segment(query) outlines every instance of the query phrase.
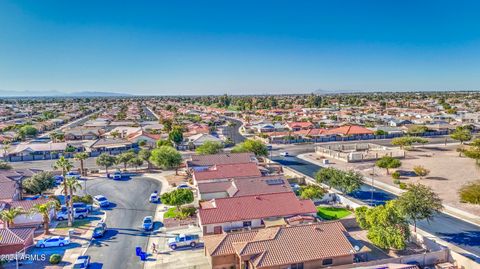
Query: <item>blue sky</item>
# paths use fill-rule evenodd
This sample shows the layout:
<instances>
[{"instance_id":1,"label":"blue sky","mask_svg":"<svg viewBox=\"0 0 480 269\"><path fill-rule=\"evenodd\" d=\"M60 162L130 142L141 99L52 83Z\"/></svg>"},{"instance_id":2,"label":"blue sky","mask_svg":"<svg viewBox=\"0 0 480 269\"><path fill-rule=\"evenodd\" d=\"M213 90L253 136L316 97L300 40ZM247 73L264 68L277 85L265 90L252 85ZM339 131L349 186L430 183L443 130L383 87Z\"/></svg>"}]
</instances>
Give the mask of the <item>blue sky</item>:
<instances>
[{"instance_id":1,"label":"blue sky","mask_svg":"<svg viewBox=\"0 0 480 269\"><path fill-rule=\"evenodd\" d=\"M68 92L90 90L162 95L191 94L224 94L297 93L311 92L317 89L336 90L480 90L480 1L391 1L387 0L371 1L119 1L0 1L0 90L31 91L55 90Z\"/></svg>"}]
</instances>

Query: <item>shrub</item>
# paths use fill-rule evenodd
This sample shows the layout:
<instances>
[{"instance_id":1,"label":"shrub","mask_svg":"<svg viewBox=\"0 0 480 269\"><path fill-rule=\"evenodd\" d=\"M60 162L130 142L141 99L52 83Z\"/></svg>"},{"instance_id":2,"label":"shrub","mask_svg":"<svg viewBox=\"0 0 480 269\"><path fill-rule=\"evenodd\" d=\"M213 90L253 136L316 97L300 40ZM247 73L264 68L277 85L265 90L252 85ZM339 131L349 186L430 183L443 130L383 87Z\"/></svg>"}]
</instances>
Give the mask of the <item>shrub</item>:
<instances>
[{"instance_id":1,"label":"shrub","mask_svg":"<svg viewBox=\"0 0 480 269\"><path fill-rule=\"evenodd\" d=\"M400 183L399 184L399 188L403 190L407 189L407 184L406 184L402 182Z\"/></svg>"},{"instance_id":2,"label":"shrub","mask_svg":"<svg viewBox=\"0 0 480 269\"><path fill-rule=\"evenodd\" d=\"M91 195L87 195L81 196L74 195L72 198L73 202L82 202L86 204L93 204L93 197Z\"/></svg>"},{"instance_id":3,"label":"shrub","mask_svg":"<svg viewBox=\"0 0 480 269\"><path fill-rule=\"evenodd\" d=\"M398 185L402 182L398 179L394 179L393 183L397 185Z\"/></svg>"},{"instance_id":4,"label":"shrub","mask_svg":"<svg viewBox=\"0 0 480 269\"><path fill-rule=\"evenodd\" d=\"M398 180L400 177L400 172L396 171L393 173L392 174L392 178L396 180Z\"/></svg>"},{"instance_id":5,"label":"shrub","mask_svg":"<svg viewBox=\"0 0 480 269\"><path fill-rule=\"evenodd\" d=\"M462 187L459 191L460 199L461 202L465 203L480 204L480 180L478 181L468 183Z\"/></svg>"},{"instance_id":6,"label":"shrub","mask_svg":"<svg viewBox=\"0 0 480 269\"><path fill-rule=\"evenodd\" d=\"M413 166L413 171L414 171L416 175L420 176L420 178L422 178L428 175L430 172L429 170L422 166L415 166L414 168Z\"/></svg>"},{"instance_id":7,"label":"shrub","mask_svg":"<svg viewBox=\"0 0 480 269\"><path fill-rule=\"evenodd\" d=\"M61 262L62 258L63 257L59 254L54 254L50 256L49 260L50 264L59 264Z\"/></svg>"},{"instance_id":8,"label":"shrub","mask_svg":"<svg viewBox=\"0 0 480 269\"><path fill-rule=\"evenodd\" d=\"M184 219L193 216L196 212L196 211L195 207L191 206L184 206L183 208L182 206L178 215L181 219Z\"/></svg>"}]
</instances>

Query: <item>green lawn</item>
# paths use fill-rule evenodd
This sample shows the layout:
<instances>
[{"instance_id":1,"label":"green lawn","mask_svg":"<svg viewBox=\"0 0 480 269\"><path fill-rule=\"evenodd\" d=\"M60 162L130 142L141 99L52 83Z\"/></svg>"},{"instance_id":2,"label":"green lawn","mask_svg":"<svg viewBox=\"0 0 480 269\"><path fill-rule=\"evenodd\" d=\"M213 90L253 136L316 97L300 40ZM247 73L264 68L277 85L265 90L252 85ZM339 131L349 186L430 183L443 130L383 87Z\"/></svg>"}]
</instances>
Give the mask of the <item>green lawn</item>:
<instances>
[{"instance_id":1,"label":"green lawn","mask_svg":"<svg viewBox=\"0 0 480 269\"><path fill-rule=\"evenodd\" d=\"M343 218L351 214L352 214L352 212L348 210L343 208L329 207L318 206L317 209L317 216L323 219L328 220L334 220Z\"/></svg>"},{"instance_id":2,"label":"green lawn","mask_svg":"<svg viewBox=\"0 0 480 269\"><path fill-rule=\"evenodd\" d=\"M68 227L68 222L66 221L59 222L56 227L56 229L63 229L80 228L87 228L90 224L91 220L82 219L78 220L76 219L74 222L73 227Z\"/></svg>"},{"instance_id":3,"label":"green lawn","mask_svg":"<svg viewBox=\"0 0 480 269\"><path fill-rule=\"evenodd\" d=\"M176 211L176 207L172 207L168 209L164 214L163 218L166 219L175 218L177 215Z\"/></svg>"}]
</instances>

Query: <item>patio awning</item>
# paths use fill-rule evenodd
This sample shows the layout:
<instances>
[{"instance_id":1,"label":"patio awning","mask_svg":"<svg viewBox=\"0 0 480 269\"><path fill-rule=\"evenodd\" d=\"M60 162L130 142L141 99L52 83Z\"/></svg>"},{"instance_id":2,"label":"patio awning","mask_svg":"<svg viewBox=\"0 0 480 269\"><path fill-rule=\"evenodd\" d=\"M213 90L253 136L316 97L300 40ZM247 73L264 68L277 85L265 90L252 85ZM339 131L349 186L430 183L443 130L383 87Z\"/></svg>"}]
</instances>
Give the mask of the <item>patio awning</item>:
<instances>
[{"instance_id":1,"label":"patio awning","mask_svg":"<svg viewBox=\"0 0 480 269\"><path fill-rule=\"evenodd\" d=\"M268 220L263 220L266 228L270 227L281 226L286 225L287 224L283 218L278 218L280 219Z\"/></svg>"}]
</instances>

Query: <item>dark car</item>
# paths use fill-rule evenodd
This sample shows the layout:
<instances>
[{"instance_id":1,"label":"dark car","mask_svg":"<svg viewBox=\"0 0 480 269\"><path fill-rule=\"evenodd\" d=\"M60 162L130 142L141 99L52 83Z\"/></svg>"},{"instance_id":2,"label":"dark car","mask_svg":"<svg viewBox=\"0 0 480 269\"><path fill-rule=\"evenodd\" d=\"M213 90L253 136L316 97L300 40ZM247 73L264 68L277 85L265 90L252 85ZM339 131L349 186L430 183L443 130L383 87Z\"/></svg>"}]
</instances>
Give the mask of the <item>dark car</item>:
<instances>
[{"instance_id":1,"label":"dark car","mask_svg":"<svg viewBox=\"0 0 480 269\"><path fill-rule=\"evenodd\" d=\"M98 238L103 237L107 229L107 225L103 221L99 223L98 223L94 229L93 232L92 237L94 238Z\"/></svg>"}]
</instances>

